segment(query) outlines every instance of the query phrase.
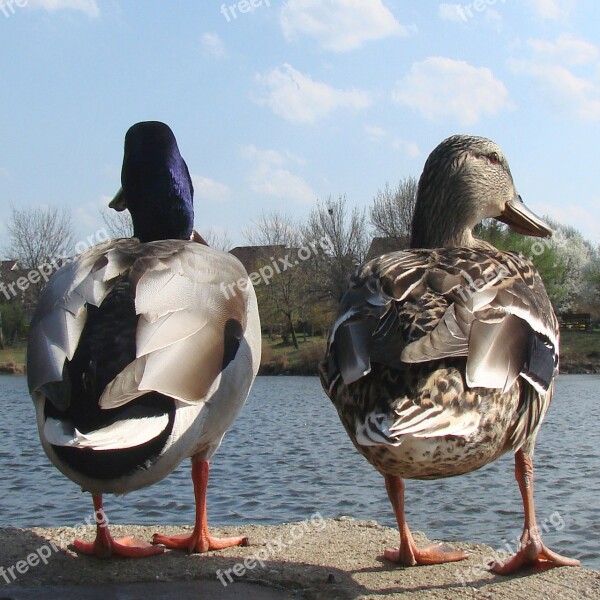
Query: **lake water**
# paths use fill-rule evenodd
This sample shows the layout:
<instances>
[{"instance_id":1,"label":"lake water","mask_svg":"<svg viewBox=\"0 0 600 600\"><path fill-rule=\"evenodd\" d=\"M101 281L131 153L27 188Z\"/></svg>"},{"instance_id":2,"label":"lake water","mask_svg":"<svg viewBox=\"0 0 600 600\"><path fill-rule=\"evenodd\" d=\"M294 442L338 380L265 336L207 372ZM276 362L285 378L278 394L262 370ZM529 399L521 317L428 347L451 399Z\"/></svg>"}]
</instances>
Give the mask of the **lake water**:
<instances>
[{"instance_id":1,"label":"lake water","mask_svg":"<svg viewBox=\"0 0 600 600\"><path fill-rule=\"evenodd\" d=\"M382 478L354 449L316 377L258 377L244 409L212 461L208 503L209 521L212 525L255 523L270 524L302 520L319 511L324 518L347 515L396 527ZM564 375L558 378L554 401L539 436L535 454L537 515L548 547L581 560L585 566L600 569L600 421L598 417L600 375ZM0 526L76 526L92 513L91 497L62 475L48 462L39 442L32 403L27 393L25 377L0 376ZM500 548L520 535L522 524L522 505L514 477L512 455L507 455L478 472L441 481L407 481L407 518L412 529L425 531L431 539L470 540ZM188 460L161 483L123 497L106 496L105 507L110 522L121 524L192 524L195 514Z\"/></svg>"}]
</instances>

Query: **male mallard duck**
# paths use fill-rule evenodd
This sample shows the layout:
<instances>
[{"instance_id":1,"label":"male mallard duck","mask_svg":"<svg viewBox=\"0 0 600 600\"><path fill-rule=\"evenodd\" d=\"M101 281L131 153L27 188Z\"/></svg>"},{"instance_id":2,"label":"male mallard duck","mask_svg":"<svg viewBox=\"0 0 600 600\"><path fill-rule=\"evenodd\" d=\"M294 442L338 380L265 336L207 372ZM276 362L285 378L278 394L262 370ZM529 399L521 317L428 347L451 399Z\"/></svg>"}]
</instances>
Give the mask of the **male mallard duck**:
<instances>
[{"instance_id":1,"label":"male mallard duck","mask_svg":"<svg viewBox=\"0 0 600 600\"><path fill-rule=\"evenodd\" d=\"M238 259L191 240L193 221L193 189L190 176L170 127L160 122L143 122L132 126L126 134L121 189L111 205L117 209L127 207L132 215L135 239L116 239L89 249L55 274L44 290L32 321L28 347L28 383L36 408L39 433L43 447L54 466L92 495L96 514L101 514L103 493L123 494L155 483L171 473L185 457L191 457L196 506L196 526L191 536L172 538L156 535L153 543L197 552L243 544L244 538L214 539L207 530L206 493L210 459L243 405L258 369L261 343L259 318L254 291ZM93 545L75 540L76 550L101 557L116 555L136 557L160 553L165 548L130 538L113 540L102 518Z\"/></svg>"},{"instance_id":2,"label":"male mallard duck","mask_svg":"<svg viewBox=\"0 0 600 600\"><path fill-rule=\"evenodd\" d=\"M429 156L420 179L412 224L411 249L383 255L362 265L351 279L330 335L326 357L320 368L321 381L355 447L383 476L400 532L400 550L386 550L385 558L407 565L440 563L465 559L467 554L440 545L417 549L404 516L404 478L433 479L463 474L483 467L508 451L515 452L516 478L523 498L525 522L520 549L510 561L492 567L498 573L510 573L523 565L540 561L555 565L579 565L578 561L565 558L546 548L539 534L534 510L532 453L539 427L550 404L558 362L558 323L541 279L532 262L513 252L500 252L491 245L473 237L472 230L483 218L497 218L524 235L549 236L552 230L525 207L516 191L506 158L496 143L482 137L454 136L443 141Z\"/></svg>"}]
</instances>

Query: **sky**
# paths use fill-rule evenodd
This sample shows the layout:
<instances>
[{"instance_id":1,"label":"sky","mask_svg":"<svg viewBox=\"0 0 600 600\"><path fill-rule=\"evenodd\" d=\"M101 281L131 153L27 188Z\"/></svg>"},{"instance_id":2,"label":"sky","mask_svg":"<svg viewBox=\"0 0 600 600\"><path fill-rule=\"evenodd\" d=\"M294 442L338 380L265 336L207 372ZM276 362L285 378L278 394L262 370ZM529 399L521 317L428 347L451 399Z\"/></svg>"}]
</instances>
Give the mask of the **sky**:
<instances>
[{"instance_id":1,"label":"sky","mask_svg":"<svg viewBox=\"0 0 600 600\"><path fill-rule=\"evenodd\" d=\"M348 207L368 207L377 191L410 175L418 177L429 152L443 139L455 133L482 135L497 141L507 155L518 191L529 208L579 229L587 239L600 244L600 8L596 0L477 0L465 3L394 0L242 0L238 2L175 0L0 0L0 246L4 246L10 207L65 206L71 210L78 240L93 239L103 226L100 212L119 188L124 134L134 122L157 119L171 125L194 180L197 230L227 233L234 245L245 244L243 233L262 214L277 210L303 221L317 202L346 195Z\"/></svg>"}]
</instances>

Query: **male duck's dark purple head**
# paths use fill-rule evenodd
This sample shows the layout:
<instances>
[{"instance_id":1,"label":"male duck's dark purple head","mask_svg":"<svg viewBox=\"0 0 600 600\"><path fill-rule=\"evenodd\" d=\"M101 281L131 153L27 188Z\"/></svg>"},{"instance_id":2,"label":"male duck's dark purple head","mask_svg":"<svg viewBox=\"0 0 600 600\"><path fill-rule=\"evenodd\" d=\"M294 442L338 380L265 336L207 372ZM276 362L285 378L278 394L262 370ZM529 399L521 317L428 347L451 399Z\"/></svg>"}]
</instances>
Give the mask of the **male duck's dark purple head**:
<instances>
[{"instance_id":1,"label":"male duck's dark purple head","mask_svg":"<svg viewBox=\"0 0 600 600\"><path fill-rule=\"evenodd\" d=\"M134 235L143 242L165 239L190 239L193 226L193 186L187 166L179 151L174 134L166 124L154 121L136 123L127 132L125 137L124 156L121 177L122 188L109 206L117 210L122 210L126 208L130 211L134 228Z\"/></svg>"}]
</instances>

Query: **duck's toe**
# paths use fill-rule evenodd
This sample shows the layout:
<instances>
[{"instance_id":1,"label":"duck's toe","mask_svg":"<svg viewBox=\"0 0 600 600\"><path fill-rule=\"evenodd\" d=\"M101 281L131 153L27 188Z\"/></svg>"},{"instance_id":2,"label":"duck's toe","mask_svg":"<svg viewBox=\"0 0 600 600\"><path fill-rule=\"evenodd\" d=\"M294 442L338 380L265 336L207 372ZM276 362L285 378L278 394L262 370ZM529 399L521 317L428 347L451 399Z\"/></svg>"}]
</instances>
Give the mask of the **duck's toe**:
<instances>
[{"instance_id":1,"label":"duck's toe","mask_svg":"<svg viewBox=\"0 0 600 600\"><path fill-rule=\"evenodd\" d=\"M245 546L249 545L249 541L247 537L241 537L215 538L208 534L198 535L195 531L190 535L166 536L159 534L154 534L153 539L153 544L158 544L171 549L185 550L191 553L204 552L238 546Z\"/></svg>"},{"instance_id":2,"label":"duck's toe","mask_svg":"<svg viewBox=\"0 0 600 600\"><path fill-rule=\"evenodd\" d=\"M153 545L143 540L138 539L132 536L127 536L117 539L110 538L109 543L99 537L92 543L75 540L73 544L76 551L83 554L94 556L98 558L106 559L115 557L136 558L142 558L159 554L164 553L164 547L157 545Z\"/></svg>"},{"instance_id":3,"label":"duck's toe","mask_svg":"<svg viewBox=\"0 0 600 600\"><path fill-rule=\"evenodd\" d=\"M459 561L467 558L468 556L465 552L454 549L446 545L438 544L419 549L414 545L408 544L397 549L388 549L383 553L386 559L396 563L408 566L428 565Z\"/></svg>"},{"instance_id":4,"label":"duck's toe","mask_svg":"<svg viewBox=\"0 0 600 600\"><path fill-rule=\"evenodd\" d=\"M537 566L544 568L548 568L562 566L580 566L581 561L563 556L549 549L540 541L530 541L523 545L515 555L510 559L503 563L496 562L490 570L496 574L505 575L511 574L523 568Z\"/></svg>"}]
</instances>

